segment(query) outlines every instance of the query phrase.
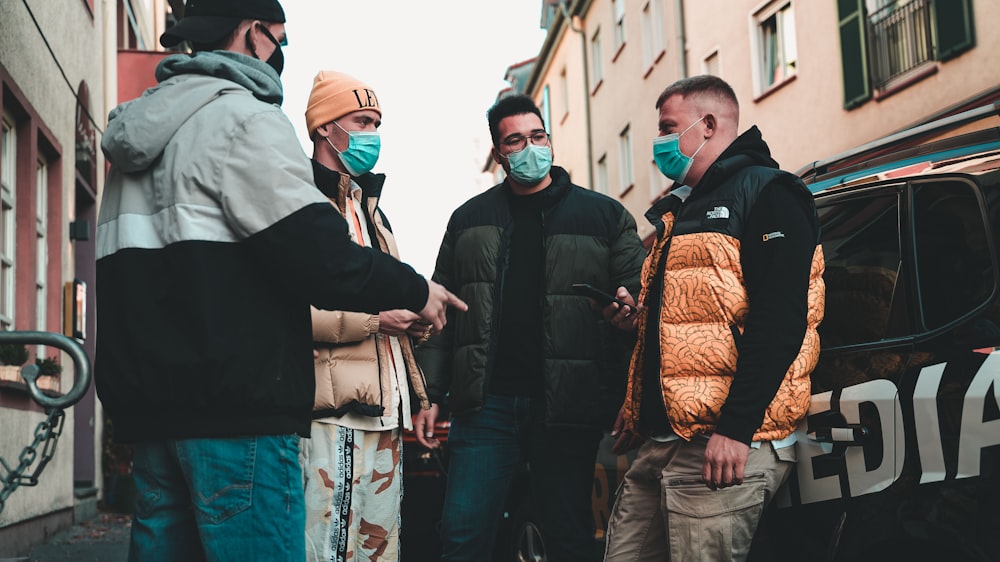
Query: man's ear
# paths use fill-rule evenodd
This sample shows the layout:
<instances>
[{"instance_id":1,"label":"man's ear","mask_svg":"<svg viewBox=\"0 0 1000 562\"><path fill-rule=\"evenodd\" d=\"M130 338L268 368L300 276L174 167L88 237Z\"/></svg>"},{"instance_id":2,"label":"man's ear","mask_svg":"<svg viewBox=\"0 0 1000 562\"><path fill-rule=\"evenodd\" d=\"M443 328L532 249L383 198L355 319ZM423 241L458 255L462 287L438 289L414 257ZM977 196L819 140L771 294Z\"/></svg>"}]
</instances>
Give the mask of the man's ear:
<instances>
[{"instance_id":1,"label":"man's ear","mask_svg":"<svg viewBox=\"0 0 1000 562\"><path fill-rule=\"evenodd\" d=\"M703 122L705 123L704 130L705 130L704 137L706 139L710 138L717 132L718 128L718 122L715 115L711 113L707 113L703 118Z\"/></svg>"},{"instance_id":2,"label":"man's ear","mask_svg":"<svg viewBox=\"0 0 1000 562\"><path fill-rule=\"evenodd\" d=\"M495 163L496 163L502 167L503 165L503 160L499 152L495 146L491 150L491 155Z\"/></svg>"},{"instance_id":3,"label":"man's ear","mask_svg":"<svg viewBox=\"0 0 1000 562\"><path fill-rule=\"evenodd\" d=\"M327 123L317 127L313 134L319 137L325 137L323 138L329 137L330 133L331 123Z\"/></svg>"}]
</instances>

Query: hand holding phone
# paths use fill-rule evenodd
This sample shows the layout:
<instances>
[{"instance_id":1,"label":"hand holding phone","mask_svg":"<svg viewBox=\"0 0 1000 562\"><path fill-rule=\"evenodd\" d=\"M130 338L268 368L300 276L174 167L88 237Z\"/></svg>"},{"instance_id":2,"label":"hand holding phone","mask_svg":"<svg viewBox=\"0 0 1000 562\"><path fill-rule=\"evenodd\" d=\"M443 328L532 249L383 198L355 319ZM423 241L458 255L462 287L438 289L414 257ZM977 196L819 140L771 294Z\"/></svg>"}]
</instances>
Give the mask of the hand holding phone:
<instances>
[{"instance_id":1,"label":"hand holding phone","mask_svg":"<svg viewBox=\"0 0 1000 562\"><path fill-rule=\"evenodd\" d=\"M572 289L577 293L590 298L597 302L602 308L606 307L612 303L617 303L621 309L627 308L632 309L634 307L607 293L596 288L589 284L573 284Z\"/></svg>"}]
</instances>

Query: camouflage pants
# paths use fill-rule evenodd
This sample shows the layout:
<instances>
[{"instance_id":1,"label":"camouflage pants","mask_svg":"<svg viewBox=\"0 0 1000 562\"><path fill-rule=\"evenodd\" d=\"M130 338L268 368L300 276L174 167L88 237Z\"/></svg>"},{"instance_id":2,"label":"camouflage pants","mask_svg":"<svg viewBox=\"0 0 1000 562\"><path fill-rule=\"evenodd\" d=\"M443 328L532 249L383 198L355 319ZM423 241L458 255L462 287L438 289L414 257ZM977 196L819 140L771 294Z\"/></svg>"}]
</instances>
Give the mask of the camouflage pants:
<instances>
[{"instance_id":1,"label":"camouflage pants","mask_svg":"<svg viewBox=\"0 0 1000 562\"><path fill-rule=\"evenodd\" d=\"M402 494L400 433L398 429L379 431L354 430L331 424L313 422L312 438L302 440L301 457L304 474L306 513L306 559L311 562L378 562L399 560L400 505Z\"/></svg>"}]
</instances>

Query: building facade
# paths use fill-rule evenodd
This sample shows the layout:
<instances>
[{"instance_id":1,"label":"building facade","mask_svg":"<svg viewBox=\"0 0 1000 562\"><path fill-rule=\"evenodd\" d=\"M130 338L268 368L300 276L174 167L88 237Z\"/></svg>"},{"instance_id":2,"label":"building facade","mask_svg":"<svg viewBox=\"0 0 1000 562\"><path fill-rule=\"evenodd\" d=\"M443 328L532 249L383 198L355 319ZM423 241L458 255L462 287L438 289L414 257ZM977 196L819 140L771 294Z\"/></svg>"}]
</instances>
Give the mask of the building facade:
<instances>
[{"instance_id":1,"label":"building facade","mask_svg":"<svg viewBox=\"0 0 1000 562\"><path fill-rule=\"evenodd\" d=\"M1000 35L988 23L1000 19L1000 2L982 0L544 0L541 7L542 24L549 32L523 89L548 113L556 163L569 170L574 181L621 200L637 219L641 238L653 234L642 213L670 187L653 163L651 141L658 134L655 102L664 87L682 77L714 73L732 85L741 103L741 132L757 124L782 167L793 172L812 162L929 120L1000 99Z\"/></svg>"},{"instance_id":2,"label":"building facade","mask_svg":"<svg viewBox=\"0 0 1000 562\"><path fill-rule=\"evenodd\" d=\"M119 100L119 88L135 81L153 83L149 66L119 82L117 71L122 53L159 49L157 38L167 24L170 10L165 0L13 0L0 3L0 109L3 113L0 140L0 330L57 332L76 338L93 358L95 329L94 282L96 274L94 240L98 206L105 173L105 163L99 147L108 112ZM75 521L91 517L104 494L102 456L103 416L92 386L79 403L66 412L56 452L41 474L37 486L20 486L0 504L0 557L23 555L31 546ZM5 462L1 478L17 467L25 447L31 444L47 413L31 399L22 380L0 380L0 456ZM29 359L55 357L63 368L53 391L66 393L74 383L73 365L68 355L56 349L28 345Z\"/></svg>"}]
</instances>

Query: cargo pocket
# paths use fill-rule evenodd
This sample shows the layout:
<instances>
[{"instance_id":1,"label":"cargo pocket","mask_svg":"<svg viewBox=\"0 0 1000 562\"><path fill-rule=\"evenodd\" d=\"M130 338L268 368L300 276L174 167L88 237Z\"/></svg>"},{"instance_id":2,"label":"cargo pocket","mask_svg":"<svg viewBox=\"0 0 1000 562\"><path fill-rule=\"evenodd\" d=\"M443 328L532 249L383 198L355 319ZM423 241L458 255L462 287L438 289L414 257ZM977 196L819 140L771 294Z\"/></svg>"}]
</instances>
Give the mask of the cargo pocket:
<instances>
[{"instance_id":1,"label":"cargo pocket","mask_svg":"<svg viewBox=\"0 0 1000 562\"><path fill-rule=\"evenodd\" d=\"M668 479L665 500L668 522L670 560L696 561L741 560L746 557L764 505L766 490L766 476L763 472L746 475L743 484L713 491L698 477Z\"/></svg>"}]
</instances>

